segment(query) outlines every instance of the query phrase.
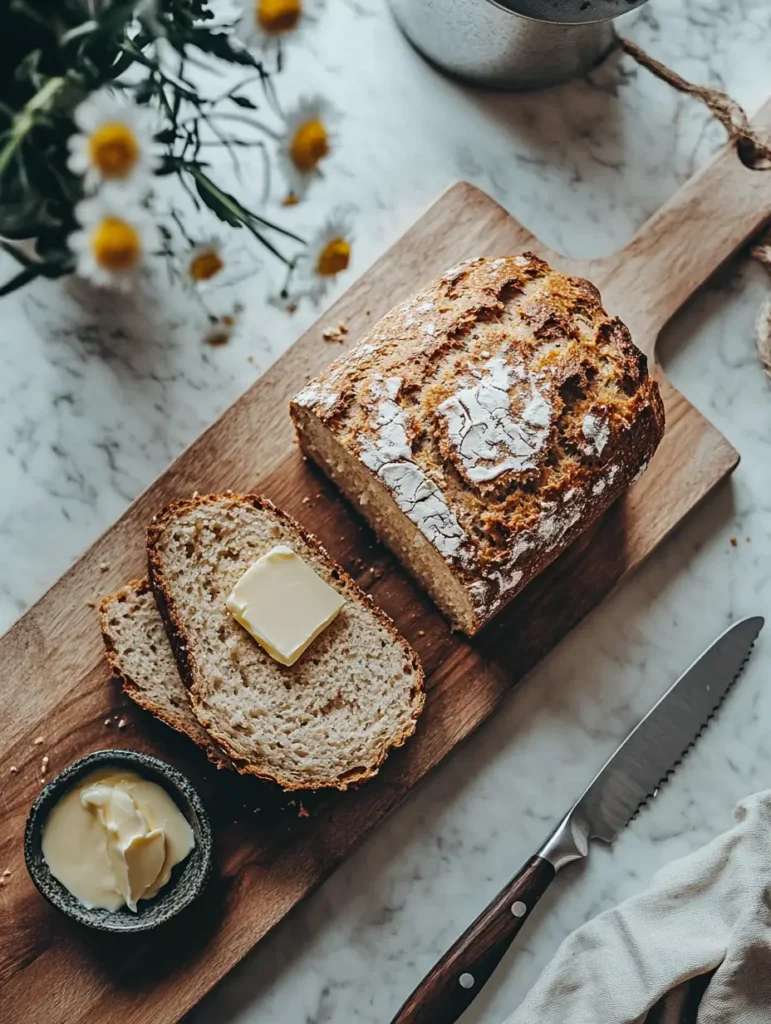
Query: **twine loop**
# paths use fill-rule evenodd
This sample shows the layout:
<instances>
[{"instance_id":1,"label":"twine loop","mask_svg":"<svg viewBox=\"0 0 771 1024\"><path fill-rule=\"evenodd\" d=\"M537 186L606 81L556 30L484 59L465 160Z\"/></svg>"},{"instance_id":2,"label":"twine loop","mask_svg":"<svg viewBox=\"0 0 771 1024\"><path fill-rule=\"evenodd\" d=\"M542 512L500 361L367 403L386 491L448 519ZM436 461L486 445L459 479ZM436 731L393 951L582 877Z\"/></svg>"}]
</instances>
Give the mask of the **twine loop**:
<instances>
[{"instance_id":1,"label":"twine loop","mask_svg":"<svg viewBox=\"0 0 771 1024\"><path fill-rule=\"evenodd\" d=\"M729 95L719 90L691 83L653 57L631 40L620 38L619 43L622 50L657 77L681 92L699 98L726 130L731 140L736 144L738 156L747 167L759 171L771 169L771 138L763 138L757 130L751 126L745 110ZM766 374L771 380L771 295L764 302L757 319L756 330L756 343L759 356ZM771 230L751 249L751 255L771 273Z\"/></svg>"},{"instance_id":2,"label":"twine loop","mask_svg":"<svg viewBox=\"0 0 771 1024\"><path fill-rule=\"evenodd\" d=\"M722 91L690 82L652 56L631 40L620 38L619 42L623 51L633 58L636 62L679 91L700 99L726 130L731 140L736 143L738 153L744 164L754 170L771 170L771 138L764 138L751 124L745 111L739 103Z\"/></svg>"}]
</instances>

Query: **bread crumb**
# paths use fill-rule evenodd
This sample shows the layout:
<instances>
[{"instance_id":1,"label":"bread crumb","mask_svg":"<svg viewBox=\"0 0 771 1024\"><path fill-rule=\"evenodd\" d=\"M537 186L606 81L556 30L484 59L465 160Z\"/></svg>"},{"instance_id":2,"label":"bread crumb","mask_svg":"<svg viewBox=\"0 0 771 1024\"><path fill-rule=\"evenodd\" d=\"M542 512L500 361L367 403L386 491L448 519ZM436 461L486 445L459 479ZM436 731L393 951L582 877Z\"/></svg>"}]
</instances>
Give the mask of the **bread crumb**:
<instances>
[{"instance_id":1,"label":"bread crumb","mask_svg":"<svg viewBox=\"0 0 771 1024\"><path fill-rule=\"evenodd\" d=\"M95 608L97 607L97 603L96 601L91 599L86 601L86 606L91 608Z\"/></svg>"},{"instance_id":2,"label":"bread crumb","mask_svg":"<svg viewBox=\"0 0 771 1024\"><path fill-rule=\"evenodd\" d=\"M348 327L346 323L341 320L336 327L331 326L326 328L322 331L322 338L326 341L341 343L345 340L344 336L348 333Z\"/></svg>"},{"instance_id":3,"label":"bread crumb","mask_svg":"<svg viewBox=\"0 0 771 1024\"><path fill-rule=\"evenodd\" d=\"M309 818L309 813L301 801L299 803L298 818Z\"/></svg>"},{"instance_id":4,"label":"bread crumb","mask_svg":"<svg viewBox=\"0 0 771 1024\"><path fill-rule=\"evenodd\" d=\"M45 775L48 769L50 763L50 759L47 755L42 758L40 772L41 770L41 774Z\"/></svg>"},{"instance_id":5,"label":"bread crumb","mask_svg":"<svg viewBox=\"0 0 771 1024\"><path fill-rule=\"evenodd\" d=\"M125 719L121 718L118 722L117 725L119 729L121 729L125 728L127 723Z\"/></svg>"},{"instance_id":6,"label":"bread crumb","mask_svg":"<svg viewBox=\"0 0 771 1024\"><path fill-rule=\"evenodd\" d=\"M319 500L322 496L321 492L317 492L315 496Z\"/></svg>"},{"instance_id":7,"label":"bread crumb","mask_svg":"<svg viewBox=\"0 0 771 1024\"><path fill-rule=\"evenodd\" d=\"M105 727L109 727L111 724L111 720L108 718L107 717L104 721L104 725Z\"/></svg>"},{"instance_id":8,"label":"bread crumb","mask_svg":"<svg viewBox=\"0 0 771 1024\"><path fill-rule=\"evenodd\" d=\"M12 873L10 869L5 869L2 874L2 877L6 878L11 876Z\"/></svg>"},{"instance_id":9,"label":"bread crumb","mask_svg":"<svg viewBox=\"0 0 771 1024\"><path fill-rule=\"evenodd\" d=\"M17 766L15 765L11 765L10 768L10 773L16 775L14 774L18 774L19 770Z\"/></svg>"},{"instance_id":10,"label":"bread crumb","mask_svg":"<svg viewBox=\"0 0 771 1024\"><path fill-rule=\"evenodd\" d=\"M44 741L44 740L43 736L39 736L34 739L33 744L36 745L41 745Z\"/></svg>"},{"instance_id":11,"label":"bread crumb","mask_svg":"<svg viewBox=\"0 0 771 1024\"><path fill-rule=\"evenodd\" d=\"M736 537L731 537L730 539L730 543L733 548L734 546L734 548L738 546L738 541Z\"/></svg>"},{"instance_id":12,"label":"bread crumb","mask_svg":"<svg viewBox=\"0 0 771 1024\"><path fill-rule=\"evenodd\" d=\"M339 328L329 327L322 331L322 339L327 342L344 343L344 333L339 330Z\"/></svg>"},{"instance_id":13,"label":"bread crumb","mask_svg":"<svg viewBox=\"0 0 771 1024\"><path fill-rule=\"evenodd\" d=\"M310 498L311 497L307 496L302 499L302 503L304 504L308 504L310 502Z\"/></svg>"},{"instance_id":14,"label":"bread crumb","mask_svg":"<svg viewBox=\"0 0 771 1024\"><path fill-rule=\"evenodd\" d=\"M99 566L99 571L103 573L107 572L109 569L109 563L105 562L101 562Z\"/></svg>"},{"instance_id":15,"label":"bread crumb","mask_svg":"<svg viewBox=\"0 0 771 1024\"><path fill-rule=\"evenodd\" d=\"M425 636L425 630L421 629L419 630L418 631L418 636L422 637Z\"/></svg>"}]
</instances>

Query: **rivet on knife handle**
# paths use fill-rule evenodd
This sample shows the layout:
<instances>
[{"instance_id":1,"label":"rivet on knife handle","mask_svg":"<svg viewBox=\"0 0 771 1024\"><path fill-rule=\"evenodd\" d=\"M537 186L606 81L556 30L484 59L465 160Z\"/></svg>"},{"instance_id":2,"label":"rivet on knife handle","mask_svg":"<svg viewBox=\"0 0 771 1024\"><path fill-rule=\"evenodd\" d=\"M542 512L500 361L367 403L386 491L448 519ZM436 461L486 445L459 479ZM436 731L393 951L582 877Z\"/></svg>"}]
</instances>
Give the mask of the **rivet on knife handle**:
<instances>
[{"instance_id":1,"label":"rivet on knife handle","mask_svg":"<svg viewBox=\"0 0 771 1024\"><path fill-rule=\"evenodd\" d=\"M536 855L520 871L447 952L411 995L394 1018L391 1024L453 1024L471 1003L489 978L556 874L553 864Z\"/></svg>"}]
</instances>

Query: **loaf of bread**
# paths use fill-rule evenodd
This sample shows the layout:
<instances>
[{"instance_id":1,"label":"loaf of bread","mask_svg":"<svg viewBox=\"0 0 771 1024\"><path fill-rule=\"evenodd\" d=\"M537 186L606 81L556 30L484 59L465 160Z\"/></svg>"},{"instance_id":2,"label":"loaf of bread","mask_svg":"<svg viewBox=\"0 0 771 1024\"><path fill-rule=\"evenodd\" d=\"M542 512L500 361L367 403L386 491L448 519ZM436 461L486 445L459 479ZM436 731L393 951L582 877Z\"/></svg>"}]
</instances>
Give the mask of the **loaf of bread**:
<instances>
[{"instance_id":1,"label":"loaf of bread","mask_svg":"<svg viewBox=\"0 0 771 1024\"><path fill-rule=\"evenodd\" d=\"M200 747L214 764L221 768L233 768L231 760L209 735L194 714L176 664L152 590L147 579L132 581L115 594L104 597L100 602L98 613L108 663L115 677L120 680L124 692L139 706L173 729L186 735Z\"/></svg>"},{"instance_id":2,"label":"loaf of bread","mask_svg":"<svg viewBox=\"0 0 771 1024\"><path fill-rule=\"evenodd\" d=\"M326 554L320 543L269 502L256 496L214 495L173 503L155 516L148 529L147 546L151 583L195 717L233 761L238 771L279 783L285 790L349 787L374 775L392 747L401 746L413 732L424 705L423 672L416 655L388 618ZM277 663L226 610L226 600L235 583L254 562L278 544L287 544L345 599L345 606L296 663L289 667Z\"/></svg>"},{"instance_id":3,"label":"loaf of bread","mask_svg":"<svg viewBox=\"0 0 771 1024\"><path fill-rule=\"evenodd\" d=\"M558 273L537 256L527 253L494 259L478 258L457 265L413 298L392 310L353 348L298 394L289 407L303 448L347 496L458 629L473 635L555 558L615 500L646 467L664 432L664 412L657 384L648 375L646 358L634 345L624 324L604 312L598 291L590 282Z\"/></svg>"}]
</instances>

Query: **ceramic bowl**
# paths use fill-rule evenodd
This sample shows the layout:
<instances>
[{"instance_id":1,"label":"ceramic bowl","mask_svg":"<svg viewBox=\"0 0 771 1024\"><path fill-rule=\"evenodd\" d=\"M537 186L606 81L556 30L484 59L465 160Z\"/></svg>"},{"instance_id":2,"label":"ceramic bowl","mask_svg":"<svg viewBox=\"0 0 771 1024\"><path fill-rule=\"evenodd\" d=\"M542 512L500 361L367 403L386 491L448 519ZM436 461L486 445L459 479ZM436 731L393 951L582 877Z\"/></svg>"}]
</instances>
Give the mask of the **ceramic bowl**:
<instances>
[{"instance_id":1,"label":"ceramic bowl","mask_svg":"<svg viewBox=\"0 0 771 1024\"><path fill-rule=\"evenodd\" d=\"M211 872L212 856L212 836L210 822L200 797L188 779L168 764L154 757L130 750L100 750L89 754L71 764L44 787L31 809L25 829L25 857L27 869L36 887L47 900L70 918L88 927L114 933L144 932L162 925L194 901L203 889ZM172 798L192 828L196 845L187 857L175 867L170 880L152 899L139 901L136 914L124 906L116 911L86 908L51 873L42 853L42 834L48 815L65 792L95 770L108 767L123 768L162 786Z\"/></svg>"}]
</instances>

